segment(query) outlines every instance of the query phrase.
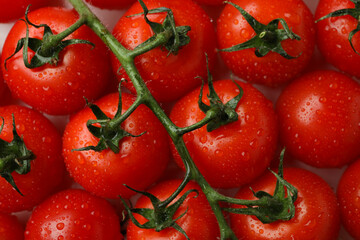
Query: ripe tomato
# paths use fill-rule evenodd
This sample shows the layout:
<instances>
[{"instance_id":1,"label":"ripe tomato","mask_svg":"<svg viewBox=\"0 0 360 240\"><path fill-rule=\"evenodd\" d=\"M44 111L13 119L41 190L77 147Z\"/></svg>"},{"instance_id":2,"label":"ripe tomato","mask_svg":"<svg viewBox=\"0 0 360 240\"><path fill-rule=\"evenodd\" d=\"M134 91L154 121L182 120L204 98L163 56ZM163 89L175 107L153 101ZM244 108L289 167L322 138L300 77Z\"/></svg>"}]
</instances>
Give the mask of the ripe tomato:
<instances>
[{"instance_id":1,"label":"ripe tomato","mask_svg":"<svg viewBox=\"0 0 360 240\"><path fill-rule=\"evenodd\" d=\"M45 5L49 2L45 0L20 0L14 1L10 3L9 1L5 0L0 0L0 5L2 6L0 9L0 23L5 23L16 19L22 17L25 13L26 8L30 3L31 5L31 9L35 9Z\"/></svg>"},{"instance_id":2,"label":"ripe tomato","mask_svg":"<svg viewBox=\"0 0 360 240\"><path fill-rule=\"evenodd\" d=\"M186 145L193 160L205 178L213 187L230 188L238 187L255 179L268 167L274 155L277 143L277 137L278 131L276 118L272 103L265 98L263 94L249 84L241 82L237 83L243 88L244 94L236 109L239 119L235 122L223 126L211 132L207 132L206 126L184 135L184 140ZM173 108L170 114L170 118L177 126L183 127L189 126L204 118L205 114L199 109L198 102L200 87L187 95L178 101ZM225 103L239 94L239 90L235 84L230 80L223 80L214 82L214 87L221 100ZM172 152L176 161L180 166L184 167L179 155L172 145ZM209 94L208 87L205 87L203 96ZM203 97L204 103L209 104L208 98Z\"/></svg>"},{"instance_id":3,"label":"ripe tomato","mask_svg":"<svg viewBox=\"0 0 360 240\"><path fill-rule=\"evenodd\" d=\"M142 104L130 117L125 120L121 126L124 130L134 135L138 135L145 132L145 134L139 137L125 137L120 142L120 151L117 155L109 149L104 150L100 152L90 151L72 151L72 149L77 149L91 145L96 146L99 140L89 132L86 126L87 119L96 119L91 110L87 108L81 111L71 118L65 130L63 140L63 153L66 165L68 170L74 179L87 190L97 195L109 198L117 198L119 194L124 198L128 198L136 193L123 186L126 184L131 187L138 190L143 190L157 180L161 175L165 169L170 158L170 153L167 134L160 122L150 110ZM96 102L96 103L108 117L113 118L117 110L118 98L118 94L114 93L106 96ZM134 102L135 97L129 94L122 94L123 113Z\"/></svg>"},{"instance_id":4,"label":"ripe tomato","mask_svg":"<svg viewBox=\"0 0 360 240\"><path fill-rule=\"evenodd\" d=\"M137 0L85 0L94 6L98 7L102 9L122 9L128 6Z\"/></svg>"},{"instance_id":5,"label":"ripe tomato","mask_svg":"<svg viewBox=\"0 0 360 240\"><path fill-rule=\"evenodd\" d=\"M186 25L191 27L191 31L187 32L190 39L190 43L180 49L177 55L171 54L167 56L169 52L159 47L135 58L135 64L150 91L158 101L172 101L182 96L197 86L201 84L201 80L197 76L205 77L207 72L204 52L208 54L211 68L214 64L215 56L215 34L213 26L209 18L203 9L189 0L146 0L144 2L149 10L152 9L162 7L170 8L173 12L177 26L182 26ZM132 17L126 17L131 15L144 12L139 3L135 3L125 14L116 25L113 31L114 36L128 49L133 49L148 39L154 34L150 27L145 21L143 15ZM160 23L164 21L166 13L148 14L149 20ZM120 64L114 55L112 59L114 72L119 70ZM122 68L117 76L119 80L124 77L129 79ZM125 86L135 93L135 89L130 81L124 83Z\"/></svg>"},{"instance_id":6,"label":"ripe tomato","mask_svg":"<svg viewBox=\"0 0 360 240\"><path fill-rule=\"evenodd\" d=\"M3 240L23 240L24 238L24 228L19 222L16 216L0 213L0 239Z\"/></svg>"},{"instance_id":7,"label":"ripe tomato","mask_svg":"<svg viewBox=\"0 0 360 240\"><path fill-rule=\"evenodd\" d=\"M175 200L175 201L187 191L191 189L196 189L200 193L195 199L196 193L190 193L186 199L176 212L173 218L174 220L187 210L187 213L176 222L186 233L190 239L199 239L214 240L220 238L219 228L216 219L206 198L197 184L193 182L189 182L185 188ZM161 239L186 240L185 236L173 228L167 228L159 232L152 229L143 229L139 228L131 222L130 222L127 228L127 240L157 240ZM168 198L177 188L181 182L180 180L169 180L158 184L149 190L150 193L154 195L162 201ZM147 197L141 196L135 206L135 208L153 208L150 201ZM144 217L134 214L135 217L142 225L147 221Z\"/></svg>"},{"instance_id":8,"label":"ripe tomato","mask_svg":"<svg viewBox=\"0 0 360 240\"><path fill-rule=\"evenodd\" d=\"M283 18L294 33L301 37L301 41L293 40L286 40L281 43L283 48L289 55L294 57L300 55L299 57L289 60L274 52L269 52L265 57L257 57L254 52L254 48L233 52L221 52L221 55L229 69L236 75L247 81L272 86L278 85L289 81L302 72L309 62L313 52L315 44L315 28L312 14L302 0L273 0L269 6L269 0L257 0L247 1L235 0L230 1L238 5L260 22L266 25L271 21L277 18ZM218 20L217 29L218 43L221 50L247 41L255 36L255 32L235 7L227 4L223 10Z\"/></svg>"},{"instance_id":9,"label":"ripe tomato","mask_svg":"<svg viewBox=\"0 0 360 240\"><path fill-rule=\"evenodd\" d=\"M347 231L356 239L360 239L360 228L359 230L360 222L360 199L359 195L360 189L360 178L359 174L360 166L360 159L356 161L356 162L349 166L342 176L338 185L337 192L340 208L342 222Z\"/></svg>"},{"instance_id":10,"label":"ripe tomato","mask_svg":"<svg viewBox=\"0 0 360 240\"><path fill-rule=\"evenodd\" d=\"M356 159L360 154L360 150L358 146L360 139L360 86L358 83L344 75L333 71L318 71L307 74L301 77L285 88L278 100L277 105L277 110L280 122L280 133L281 139L290 154L299 160L316 167L340 167Z\"/></svg>"},{"instance_id":11,"label":"ripe tomato","mask_svg":"<svg viewBox=\"0 0 360 240\"><path fill-rule=\"evenodd\" d=\"M23 140L27 148L33 152L36 157L31 163L31 169L29 173L22 175L15 172L12 173L15 183L24 196L22 196L4 179L0 177L0 212L15 212L30 209L41 202L49 195L54 192L54 190L62 181L64 173L64 167L63 160L61 156L61 137L54 125L47 119L36 111L20 106L6 106L0 108L0 116L4 118L5 123L4 128L0 134L0 138L8 142L13 141L13 133L12 114L14 114L16 129L19 136L23 136Z\"/></svg>"},{"instance_id":12,"label":"ripe tomato","mask_svg":"<svg viewBox=\"0 0 360 240\"><path fill-rule=\"evenodd\" d=\"M329 240L336 240L340 229L340 221L339 210L335 195L330 187L325 181L315 174L303 169L295 168L284 168L284 179L298 189L298 197L295 203L295 217L288 221L279 221L268 224L263 224L255 217L238 214L231 214L231 225L237 237L244 240L281 240L286 239L301 240L306 239ZM237 193L236 198L254 200L255 198L249 186L256 192L261 190L272 194L275 188L276 182L275 176L269 172L252 184L244 187Z\"/></svg>"},{"instance_id":13,"label":"ripe tomato","mask_svg":"<svg viewBox=\"0 0 360 240\"><path fill-rule=\"evenodd\" d=\"M1 67L0 69L0 99L2 99L2 95L4 91L5 87L5 84L3 79L2 76ZM1 55L0 58L1 60Z\"/></svg>"},{"instance_id":14,"label":"ripe tomato","mask_svg":"<svg viewBox=\"0 0 360 240\"><path fill-rule=\"evenodd\" d=\"M357 28L358 20L348 15L347 16L335 17L330 18L320 21L316 24L317 32L317 45L320 51L325 58L327 62L333 65L340 70L360 78L360 70L358 67L360 63L360 57L351 47L348 38L351 31ZM354 3L349 0L320 0L317 7L315 15L315 19L318 19L328 14L337 10L349 8L354 8ZM359 34L355 34L352 40L354 47L357 51L360 51L360 38Z\"/></svg>"},{"instance_id":15,"label":"ripe tomato","mask_svg":"<svg viewBox=\"0 0 360 240\"><path fill-rule=\"evenodd\" d=\"M110 62L107 50L99 38L87 27L83 26L68 37L70 39L81 39L90 41L96 45L94 49L88 44L77 44L66 47L59 55L59 62L55 65L47 64L41 67L33 69L29 69L25 67L23 62L22 51L17 54L7 61L7 71L2 63L2 67L4 78L13 94L28 104L41 111L55 115L63 115L71 113L83 107L84 105L84 97L91 99L97 99L104 91L111 78L111 71ZM55 34L60 33L75 22L79 16L73 11L61 8L43 8L29 13L28 18L33 22L37 24L44 23L49 25ZM17 44L18 40L25 36L26 26L23 21L18 21L13 27L8 35L3 48L2 58L2 62L13 53ZM29 29L29 36L35 38L42 38L43 29L37 29L31 26ZM33 56L33 52L29 50L29 56Z\"/></svg>"},{"instance_id":16,"label":"ripe tomato","mask_svg":"<svg viewBox=\"0 0 360 240\"><path fill-rule=\"evenodd\" d=\"M26 226L25 237L26 240L37 240L42 239L50 240L73 239L90 240L94 239L105 240L121 240L123 238L120 232L120 223L115 211L107 201L101 198L95 196L83 190L70 189L56 194L47 199L34 210Z\"/></svg>"},{"instance_id":17,"label":"ripe tomato","mask_svg":"<svg viewBox=\"0 0 360 240\"><path fill-rule=\"evenodd\" d=\"M222 0L193 0L196 2L201 3L199 4L210 5L222 5L224 1Z\"/></svg>"}]
</instances>

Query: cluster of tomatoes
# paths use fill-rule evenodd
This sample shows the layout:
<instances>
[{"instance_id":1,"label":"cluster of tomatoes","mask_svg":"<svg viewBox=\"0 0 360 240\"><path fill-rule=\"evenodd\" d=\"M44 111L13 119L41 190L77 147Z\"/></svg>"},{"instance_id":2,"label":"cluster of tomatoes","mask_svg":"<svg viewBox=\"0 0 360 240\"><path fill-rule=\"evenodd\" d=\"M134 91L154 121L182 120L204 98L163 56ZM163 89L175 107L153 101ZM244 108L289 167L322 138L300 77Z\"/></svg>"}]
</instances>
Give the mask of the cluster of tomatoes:
<instances>
[{"instance_id":1,"label":"cluster of tomatoes","mask_svg":"<svg viewBox=\"0 0 360 240\"><path fill-rule=\"evenodd\" d=\"M205 116L198 103L202 80L208 78L208 69L214 77L214 88L222 103L230 103L242 90L243 95L235 109L238 120L209 132L205 126L184 135L184 141L191 157L202 174L212 187L222 189L240 189L234 197L244 199L255 199L251 190L273 193L276 183L276 177L265 169L275 166L281 147L286 146L284 178L299 190L299 195L295 203L295 218L264 225L254 216L229 214L229 222L238 239L338 239L341 223L352 237L360 239L360 115L360 85L356 78L360 77L360 36L353 32L358 26L358 20L349 15L328 18L315 23L315 20L337 10L357 7L360 3L354 0L321 0L317 3L299 0L231 0L231 4L218 0L143 0L149 10L164 7L171 9L177 26L191 26L190 41L175 55L160 47L136 57L134 63L150 91L174 123L181 128L200 122ZM75 10L64 8L60 0L50 3L61 7L48 6L48 1L34 0L26 21L16 21L7 36L1 52L0 111L1 120L0 167L0 239L28 239L94 239L98 240L137 239L185 239L185 235L171 227L160 232L139 228L129 220L121 228L122 208L119 197L130 199L137 194L123 184L140 191L147 190L162 201L170 196L182 182L172 177L181 176L182 160L164 127L148 107L141 105L119 126L128 134L120 140L118 153L108 149L100 151L80 150L98 144L99 139L90 134L86 121L97 118L83 99L95 103L109 119L117 114L119 99L116 87L121 80L124 89L121 99L123 114L136 100L136 91L121 64L100 39L88 26L82 26L66 38L86 40L94 44L76 44L65 47L54 61L37 68L25 68L24 56L32 57L36 54L22 43L28 41L30 45L44 36L42 24L47 24L54 34L59 34L76 22L79 17ZM115 25L112 34L126 49L133 49L150 38L154 33L142 14L144 10L136 0L87 0L88 4L122 13L127 10ZM195 240L220 239L220 233L216 219L204 194L195 182L190 182L179 196L191 189L197 189L200 195L191 192L174 217L187 213L176 222L189 238ZM299 163L309 169L350 167L341 176L336 192L318 175L302 168L287 167ZM0 8L0 22L4 23L21 17L29 1L13 1L8 8ZM30 173L21 174L16 169L25 164L11 154L19 142L23 142L27 148L19 147L21 152L32 152ZM151 201L145 197L139 197L135 208L151 208ZM163 23L167 13L148 14L149 21ZM202 101L209 105L209 88L205 84ZM246 42L238 51L221 51ZM135 214L138 222L144 225L147 220ZM25 229L15 217L20 216L26 223ZM9 182L9 170L18 191ZM329 170L326 178L331 179L330 172L343 173L339 170ZM306 4L316 8L315 17ZM229 72L236 78L235 82L229 79ZM75 181L82 189L73 189ZM15 132L22 138L14 140Z\"/></svg>"}]
</instances>

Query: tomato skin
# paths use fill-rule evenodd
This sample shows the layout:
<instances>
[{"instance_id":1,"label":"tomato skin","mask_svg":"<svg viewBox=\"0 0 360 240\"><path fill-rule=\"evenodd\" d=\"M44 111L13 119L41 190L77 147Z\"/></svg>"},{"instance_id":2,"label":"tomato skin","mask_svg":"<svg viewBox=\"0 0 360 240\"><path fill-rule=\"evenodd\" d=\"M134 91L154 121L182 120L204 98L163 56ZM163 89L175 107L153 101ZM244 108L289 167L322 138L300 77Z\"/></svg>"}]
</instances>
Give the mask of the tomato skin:
<instances>
[{"instance_id":1,"label":"tomato skin","mask_svg":"<svg viewBox=\"0 0 360 240\"><path fill-rule=\"evenodd\" d=\"M102 9L122 9L128 6L134 2L137 0L134 0L97 0L85 0L92 5Z\"/></svg>"},{"instance_id":2,"label":"tomato skin","mask_svg":"<svg viewBox=\"0 0 360 240\"><path fill-rule=\"evenodd\" d=\"M292 56L297 56L301 53L299 57L289 60L274 52L270 52L265 56L260 58L255 55L254 48L233 52L221 52L221 55L229 69L237 76L249 82L263 84L269 86L276 86L288 82L304 70L311 58L315 44L315 28L312 14L302 0L273 0L269 6L269 0L257 0L249 1L233 0L232 2L238 5L250 14L261 23L266 24L276 18L282 18L287 22L290 29L295 33L301 37L301 41L291 40L286 40L281 43L285 51ZM219 48L224 49L245 42L255 36L255 32L246 21L238 10L227 3L218 20L217 27L217 35Z\"/></svg>"},{"instance_id":3,"label":"tomato skin","mask_svg":"<svg viewBox=\"0 0 360 240\"><path fill-rule=\"evenodd\" d=\"M111 78L112 74L108 52L101 40L87 26L83 26L68 37L70 38L87 40L95 44L95 48L88 44L77 44L66 47L60 54L59 58L59 62L56 66L48 64L38 68L32 69L28 69L24 65L21 51L7 61L7 71L2 63L3 76L13 94L17 97L38 110L53 115L66 115L82 108L85 104L84 97L92 100L101 96L105 90ZM78 19L78 15L73 11L62 8L53 8L43 8L30 12L28 16L30 20L37 24L44 23L48 24L52 29L55 34L61 32L71 25ZM18 40L25 36L26 27L24 21L18 21L11 30L4 44L2 56L2 62L14 52ZM30 26L29 33L30 37L42 38L43 29L38 30ZM29 50L29 56L33 56L33 52Z\"/></svg>"},{"instance_id":4,"label":"tomato skin","mask_svg":"<svg viewBox=\"0 0 360 240\"><path fill-rule=\"evenodd\" d=\"M196 2L200 4L209 5L218 6L222 5L224 1L222 0L193 0Z\"/></svg>"},{"instance_id":5,"label":"tomato skin","mask_svg":"<svg viewBox=\"0 0 360 240\"><path fill-rule=\"evenodd\" d=\"M320 51L325 58L327 62L333 65L337 68L356 77L360 77L360 71L358 67L360 63L360 56L353 51L348 39L349 33L357 27L358 21L354 18L350 16L343 16L339 17L334 17L320 21L316 24L317 34L317 45ZM350 8L354 8L354 3L348 0L320 0L317 7L315 15L315 19L318 19L330 13L340 9ZM358 51L360 51L360 38L359 34L355 34L352 41L354 48Z\"/></svg>"},{"instance_id":6,"label":"tomato skin","mask_svg":"<svg viewBox=\"0 0 360 240\"><path fill-rule=\"evenodd\" d=\"M284 89L279 98L277 104L277 111L279 118L281 139L288 152L297 159L316 167L340 167L356 159L360 154L360 150L357 145L360 141L360 86L358 83L344 75L333 71L317 71L302 76Z\"/></svg>"},{"instance_id":7,"label":"tomato skin","mask_svg":"<svg viewBox=\"0 0 360 240\"><path fill-rule=\"evenodd\" d=\"M25 234L25 240L36 240L40 239L45 240L71 239L88 240L94 239L105 240L121 240L123 238L120 232L120 225L118 217L110 204L105 200L95 196L83 190L75 189L70 189L58 193L52 196L39 205L33 212L27 224Z\"/></svg>"},{"instance_id":8,"label":"tomato skin","mask_svg":"<svg viewBox=\"0 0 360 240\"><path fill-rule=\"evenodd\" d=\"M0 10L0 23L6 23L21 17L25 14L25 11L28 5L31 4L31 8L29 9L33 10L46 5L47 3L48 5L48 1L44 0L18 0L11 2L11 4L6 0L0 0L0 5L3 6Z\"/></svg>"},{"instance_id":9,"label":"tomato skin","mask_svg":"<svg viewBox=\"0 0 360 240\"><path fill-rule=\"evenodd\" d=\"M124 198L128 198L136 193L123 186L124 183L133 188L141 191L156 181L161 175L165 169L170 158L170 153L167 133L161 123L149 109L142 104L130 117L125 120L122 126L126 131L134 135L138 135L144 132L147 132L139 137L125 137L120 142L120 153L116 154L108 149L101 152L87 151L70 151L76 149L91 145L96 146L99 141L87 130L86 123L88 119L96 119L88 107L72 117L65 130L63 138L63 153L66 165L68 170L74 179L87 190L97 195L109 198L118 198L118 194ZM114 93L106 96L94 103L99 106L107 116L113 118L117 109L118 99L118 94ZM135 100L135 96L124 93L122 95L123 113Z\"/></svg>"},{"instance_id":10,"label":"tomato skin","mask_svg":"<svg viewBox=\"0 0 360 240\"><path fill-rule=\"evenodd\" d=\"M214 240L220 238L219 228L215 217L207 200L205 195L202 192L199 186L194 182L189 182L179 196L181 196L187 191L191 189L196 189L200 193L195 199L196 193L191 193L180 207L175 214L174 219L181 215L181 214L187 210L187 213L177 221L178 225L185 231L190 239L201 239ZM127 228L127 240L165 240L169 239L176 240L186 240L185 236L173 228L168 228L158 232L152 229L143 229L139 228L130 222ZM168 198L177 188L181 182L180 180L170 180L159 183L148 191L154 195L162 201ZM149 198L141 196L135 206L137 208L152 208ZM142 224L146 223L146 219L140 215L134 214L135 218Z\"/></svg>"},{"instance_id":11,"label":"tomato skin","mask_svg":"<svg viewBox=\"0 0 360 240\"><path fill-rule=\"evenodd\" d=\"M279 221L268 224L263 224L255 217L238 214L230 214L231 226L238 238L245 240L281 240L286 239L301 240L306 239L329 240L336 240L340 229L340 215L336 197L329 185L323 179L311 172L300 168L284 168L284 179L298 189L298 197L295 203L295 217L288 221ZM251 199L255 199L249 187L253 188L254 192L262 190L271 194L275 191L276 179L272 173L269 172L250 185L242 187L237 194L236 198L253 200Z\"/></svg>"},{"instance_id":12,"label":"tomato skin","mask_svg":"<svg viewBox=\"0 0 360 240\"><path fill-rule=\"evenodd\" d=\"M206 79L206 62L204 53L208 54L211 69L214 66L216 41L214 28L209 18L204 10L196 4L189 0L146 0L144 2L149 9L161 7L166 7L172 9L177 26L186 25L191 27L191 31L187 32L190 39L190 43L180 49L177 55L170 54L168 57L168 50L163 50L159 47L139 56L135 58L135 65L145 82L150 91L157 100L163 102L168 102L177 99L201 84L201 79L195 77L200 76ZM126 16L144 12L138 2L132 6L118 22L113 30L113 34L125 48L132 49L153 36L153 32L150 27L145 21L143 16L131 17ZM148 14L149 21L159 22L163 22L166 15L165 13L158 14ZM117 72L120 67L119 61L112 55L113 70ZM117 75L118 79L125 78L130 80L123 69ZM124 82L124 86L128 88L134 93L136 92L131 82Z\"/></svg>"},{"instance_id":13,"label":"tomato skin","mask_svg":"<svg viewBox=\"0 0 360 240\"><path fill-rule=\"evenodd\" d=\"M24 142L28 149L32 151L36 157L31 163L31 169L29 173L21 175L15 172L12 175L16 184L24 196L22 196L4 179L0 177L0 212L10 213L30 209L41 202L49 195L55 191L55 189L62 181L65 170L61 153L61 137L54 125L47 119L39 113L26 107L13 105L0 108L0 114L5 120L4 128L0 135L0 138L10 142L13 138L12 114L14 114L17 132L19 136L23 136Z\"/></svg>"},{"instance_id":14,"label":"tomato skin","mask_svg":"<svg viewBox=\"0 0 360 240\"><path fill-rule=\"evenodd\" d=\"M24 238L24 227L21 225L16 216L0 213L0 234L1 240L23 240Z\"/></svg>"},{"instance_id":15,"label":"tomato skin","mask_svg":"<svg viewBox=\"0 0 360 240\"><path fill-rule=\"evenodd\" d=\"M351 235L355 239L360 239L360 231L359 227L360 223L360 216L359 212L360 208L358 191L360 191L360 178L359 174L360 166L360 159L359 159L348 167L342 176L338 185L337 192L340 208L342 222L345 228Z\"/></svg>"},{"instance_id":16,"label":"tomato skin","mask_svg":"<svg viewBox=\"0 0 360 240\"><path fill-rule=\"evenodd\" d=\"M260 175L269 165L275 153L277 142L278 126L272 103L265 98L263 94L249 84L241 82L236 82L243 88L244 94L236 109L239 116L239 120L219 128L209 133L206 129L206 126L184 135L184 141L193 160L205 178L213 187L228 188L234 188L250 182ZM198 100L200 89L199 87L178 101L173 108L170 114L170 118L177 126L182 127L189 126L201 120L206 115L198 108ZM239 94L239 91L234 83L230 80L223 80L214 82L214 87L220 98L225 103ZM171 149L174 157L178 165L184 167L181 159L173 144ZM206 104L210 103L206 97L208 93L208 87L204 86L203 100Z\"/></svg>"}]
</instances>

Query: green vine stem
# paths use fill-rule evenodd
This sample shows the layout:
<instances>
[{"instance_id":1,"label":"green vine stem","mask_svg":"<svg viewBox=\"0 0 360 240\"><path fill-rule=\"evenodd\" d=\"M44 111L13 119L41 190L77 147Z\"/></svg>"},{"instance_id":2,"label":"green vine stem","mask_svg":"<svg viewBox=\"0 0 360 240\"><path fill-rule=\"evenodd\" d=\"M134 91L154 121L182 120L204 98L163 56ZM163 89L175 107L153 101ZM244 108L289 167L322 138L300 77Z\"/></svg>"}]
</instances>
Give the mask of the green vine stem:
<instances>
[{"instance_id":1,"label":"green vine stem","mask_svg":"<svg viewBox=\"0 0 360 240\"><path fill-rule=\"evenodd\" d=\"M184 163L186 171L185 178L176 191L166 200L156 204L158 209L165 209L179 194L184 188L188 181L193 180L197 182L206 196L211 207L217 219L219 226L222 240L230 239L235 240L237 239L227 222L219 205L219 202L224 201L236 204L246 205L248 208L252 206L269 206L269 201L270 197L253 201L236 199L224 196L215 191L204 178L192 160L190 155L182 138L184 134L197 128L204 126L216 117L214 114L207 114L205 118L201 121L192 126L184 128L179 128L171 121L151 94L146 86L134 64L134 58L139 55L157 47L162 46L173 36L174 32L170 29L166 29L162 32L155 34L148 44L143 44L133 50L128 50L121 45L116 39L92 12L82 0L69 0L84 22L87 25L97 34L116 56L121 63L123 68L131 79L137 93L137 99L133 104L126 112L115 117L109 121L108 127L115 128L141 104L144 104L151 109L164 126L171 138ZM280 186L283 186L289 187L284 184Z\"/></svg>"}]
</instances>

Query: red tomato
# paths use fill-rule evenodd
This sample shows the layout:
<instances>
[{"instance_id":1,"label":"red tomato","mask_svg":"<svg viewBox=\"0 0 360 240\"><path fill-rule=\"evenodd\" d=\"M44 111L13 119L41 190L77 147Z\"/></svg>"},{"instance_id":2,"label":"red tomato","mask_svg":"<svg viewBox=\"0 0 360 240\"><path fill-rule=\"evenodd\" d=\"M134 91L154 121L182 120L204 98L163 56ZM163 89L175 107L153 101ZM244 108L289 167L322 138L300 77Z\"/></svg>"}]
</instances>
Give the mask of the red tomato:
<instances>
[{"instance_id":1,"label":"red tomato","mask_svg":"<svg viewBox=\"0 0 360 240\"><path fill-rule=\"evenodd\" d=\"M1 99L3 95L2 95L4 91L5 87L5 84L3 79L2 76L1 67L0 70L0 99ZM1 55L0 58L1 60Z\"/></svg>"},{"instance_id":2,"label":"red tomato","mask_svg":"<svg viewBox=\"0 0 360 240\"><path fill-rule=\"evenodd\" d=\"M159 47L135 58L135 64L150 91L158 101L172 101L182 96L197 86L201 84L201 80L197 76L205 77L207 72L206 68L205 53L209 55L210 66L213 67L215 58L215 34L213 26L205 11L196 4L189 0L146 0L144 2L149 10L152 9L162 7L170 8L173 12L177 26L181 26L186 25L191 27L191 31L187 32L190 39L190 43L180 49L177 55L171 54L167 56L169 52ZM143 12L139 3L135 3L118 22L113 31L114 36L128 49L133 49L148 39L154 34L150 27L144 20L144 16L128 17L127 16ZM166 13L148 15L149 20L160 23L164 20ZM120 64L114 55L112 59L114 72L119 70ZM124 77L129 79L122 68L117 76L119 80ZM135 89L130 81L124 83L125 86L135 93Z\"/></svg>"},{"instance_id":3,"label":"red tomato","mask_svg":"<svg viewBox=\"0 0 360 240\"><path fill-rule=\"evenodd\" d=\"M176 212L173 219L177 218L186 211L188 212L176 222L186 233L190 239L198 239L215 240L220 238L219 228L216 219L206 198L197 184L193 182L189 182L185 188L175 200L175 201L187 191L191 189L196 189L200 193L195 199L196 193L190 193L184 202ZM167 228L159 232L152 229L144 229L138 228L131 221L127 229L127 239L130 240L161 240L159 239L186 240L185 236L173 228ZM181 182L180 180L171 180L160 183L148 191L162 201L168 198L177 188ZM141 196L134 208L153 208L150 201L147 197ZM135 218L143 225L147 220L141 216L134 214Z\"/></svg>"},{"instance_id":4,"label":"red tomato","mask_svg":"<svg viewBox=\"0 0 360 240\"><path fill-rule=\"evenodd\" d=\"M170 157L170 153L167 134L160 122L148 108L142 105L128 118L123 122L122 127L128 132L134 135L138 135L144 132L147 132L139 137L125 137L120 142L120 151L117 155L109 149L100 152L90 151L72 151L72 149L77 149L91 145L96 146L99 141L88 130L86 126L87 120L96 118L88 107L72 117L65 130L63 140L63 153L66 165L68 170L74 179L87 190L97 195L109 198L116 198L120 195L125 198L128 198L136 193L123 186L124 183L133 188L139 190L144 189L156 181L161 175L166 167ZM113 118L117 109L118 99L118 94L114 93L106 96L94 103L99 106L108 117ZM122 94L123 113L134 102L135 97L129 94Z\"/></svg>"},{"instance_id":5,"label":"red tomato","mask_svg":"<svg viewBox=\"0 0 360 240\"><path fill-rule=\"evenodd\" d=\"M0 239L3 240L23 240L24 238L24 228L19 222L16 216L9 215L0 213Z\"/></svg>"},{"instance_id":6,"label":"red tomato","mask_svg":"<svg viewBox=\"0 0 360 240\"><path fill-rule=\"evenodd\" d=\"M54 190L62 181L64 173L64 167L63 160L61 156L61 137L54 125L47 119L36 111L20 106L6 106L0 108L0 114L4 119L5 123L4 128L0 134L0 138L8 142L13 141L13 133L12 114L14 114L17 132L19 136L23 136L23 140L27 148L33 152L36 157L31 163L31 169L29 173L23 175L13 172L12 175L17 186L24 196L22 196L4 179L0 177L0 212L15 212L30 209L41 202L49 195L54 192Z\"/></svg>"},{"instance_id":7,"label":"red tomato","mask_svg":"<svg viewBox=\"0 0 360 240\"><path fill-rule=\"evenodd\" d=\"M5 23L14 20L23 16L28 5L31 4L31 9L33 10L42 6L45 6L49 2L45 0L17 0L10 3L9 1L5 0L0 0L0 5L2 6L0 9L0 23Z\"/></svg>"},{"instance_id":8,"label":"red tomato","mask_svg":"<svg viewBox=\"0 0 360 240\"><path fill-rule=\"evenodd\" d=\"M244 94L237 107L236 111L239 116L239 120L219 128L211 132L207 132L206 126L184 135L184 140L186 145L193 160L205 178L213 187L230 188L238 187L255 179L268 167L274 155L277 143L277 137L278 131L276 118L272 103L265 98L263 94L249 84L241 82L237 83L243 88ZM200 89L199 87L181 99L176 103L171 112L170 117L175 124L180 127L184 127L189 126L201 120L206 115L198 108L198 100ZM215 91L217 92L221 100L225 103L240 93L237 87L231 80L224 80L214 82ZM180 166L184 167L179 155L173 145L172 152L176 161ZM208 93L208 87L204 87L203 101L209 105L209 100L205 97Z\"/></svg>"},{"instance_id":9,"label":"red tomato","mask_svg":"<svg viewBox=\"0 0 360 240\"><path fill-rule=\"evenodd\" d=\"M56 194L47 199L34 210L26 226L25 237L26 240L63 240L72 239L91 240L95 239L102 240L121 240L123 238L120 232L120 223L115 211L107 201L82 190L70 189Z\"/></svg>"},{"instance_id":10,"label":"red tomato","mask_svg":"<svg viewBox=\"0 0 360 240\"><path fill-rule=\"evenodd\" d=\"M298 159L313 166L320 167L340 167L356 159L360 154L359 141L360 143L360 86L358 83L344 75L333 71L316 71L303 76L285 88L278 100L277 105L277 110L280 122L280 133L282 141L288 152Z\"/></svg>"},{"instance_id":11,"label":"red tomato","mask_svg":"<svg viewBox=\"0 0 360 240\"><path fill-rule=\"evenodd\" d=\"M360 63L360 57L351 47L348 38L351 31L357 28L358 20L348 15L347 16L335 17L330 18L320 21L316 24L317 30L317 45L320 51L325 58L327 62L333 65L340 70L360 78L360 70L358 67ZM320 0L317 7L315 15L316 20L334 11L347 8L354 8L354 3L349 0ZM360 51L360 38L359 34L355 34L352 40L354 47L357 51Z\"/></svg>"},{"instance_id":12,"label":"red tomato","mask_svg":"<svg viewBox=\"0 0 360 240\"><path fill-rule=\"evenodd\" d=\"M85 0L88 2L93 5L102 9L122 9L128 6L137 0Z\"/></svg>"},{"instance_id":13,"label":"red tomato","mask_svg":"<svg viewBox=\"0 0 360 240\"><path fill-rule=\"evenodd\" d=\"M288 221L279 221L268 224L261 223L256 217L238 214L231 214L231 225L237 237L244 240L282 240L286 239L299 240L309 239L326 240L336 240L340 229L340 221L339 210L335 195L329 185L322 179L318 176L306 170L297 168L284 168L284 179L298 189L298 197L295 203L295 217ZM261 190L272 194L275 188L276 182L275 176L269 172L252 184L244 187L237 193L236 198L254 200L255 198L249 186L256 192Z\"/></svg>"},{"instance_id":14,"label":"red tomato","mask_svg":"<svg viewBox=\"0 0 360 240\"><path fill-rule=\"evenodd\" d=\"M77 44L66 47L59 55L59 61L57 65L53 65L47 64L41 67L33 69L29 69L24 66L22 55L22 51L17 54L7 61L7 71L2 63L2 67L4 78L13 94L28 104L41 111L55 115L63 115L71 113L83 107L85 102L83 97L90 99L97 99L104 91L111 78L111 70L109 58L107 50L99 38L87 27L83 26L68 37L71 38L87 40L95 44L95 48L88 44ZM71 25L78 19L78 15L73 11L61 8L43 8L29 13L28 18L36 24L44 23L49 25L55 34L61 32ZM23 21L18 21L11 30L4 44L2 56L2 62L14 52L17 43L20 38L25 37L26 26ZM38 38L42 38L43 29L36 29L30 26L29 33L30 37ZM29 56L33 56L33 52L29 50Z\"/></svg>"},{"instance_id":15,"label":"red tomato","mask_svg":"<svg viewBox=\"0 0 360 240\"><path fill-rule=\"evenodd\" d=\"M199 4L212 5L222 5L224 1L222 0L193 0L196 2L201 3Z\"/></svg>"},{"instance_id":16,"label":"red tomato","mask_svg":"<svg viewBox=\"0 0 360 240\"><path fill-rule=\"evenodd\" d=\"M347 169L342 176L338 185L337 192L340 208L342 222L347 231L356 239L360 239L360 228L359 230L360 222L360 199L359 195L360 189L360 178L359 174L360 168L360 159L354 163L350 166Z\"/></svg>"},{"instance_id":17,"label":"red tomato","mask_svg":"<svg viewBox=\"0 0 360 240\"><path fill-rule=\"evenodd\" d=\"M236 75L250 82L258 83L273 86L281 84L289 81L302 72L309 62L313 52L315 44L315 37L314 22L312 14L302 0L273 0L270 5L269 0L257 0L249 1L233 0L232 2L238 5L260 22L266 25L271 21L277 18L283 18L294 33L301 37L301 41L293 40L286 40L282 42L283 49L291 56L295 57L301 54L299 57L289 60L274 52L269 52L265 57L257 57L254 52L254 48L233 52L220 52L228 68ZM224 49L247 41L255 36L255 32L235 7L227 4L218 19L217 32L219 48Z\"/></svg>"}]
</instances>

